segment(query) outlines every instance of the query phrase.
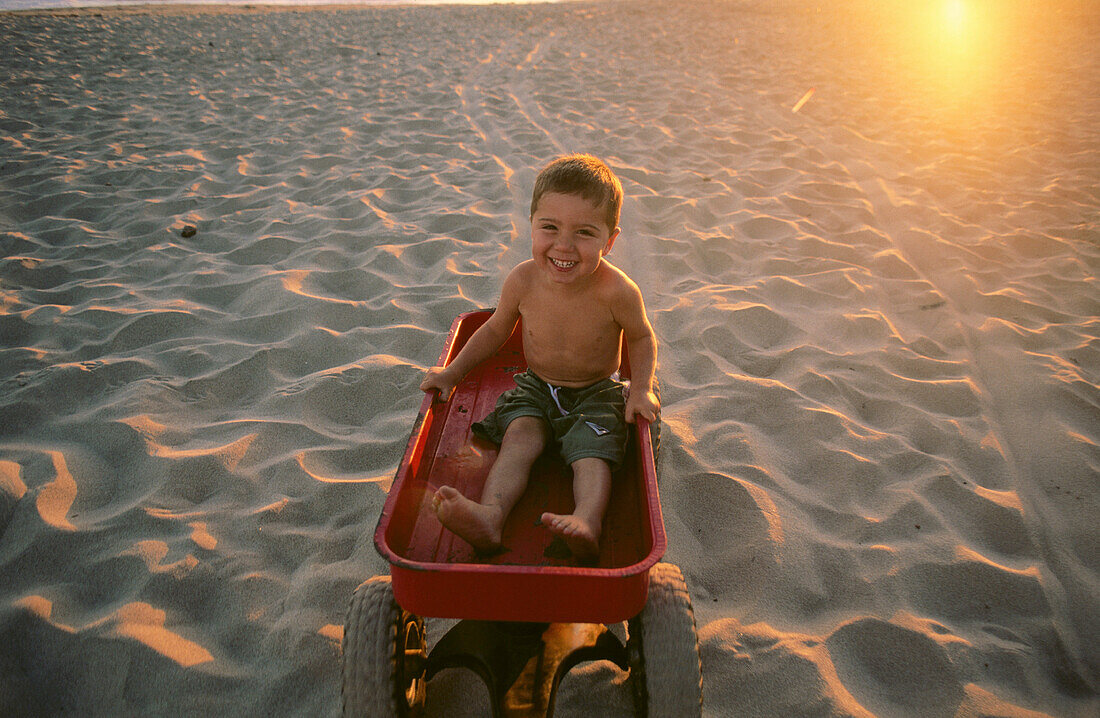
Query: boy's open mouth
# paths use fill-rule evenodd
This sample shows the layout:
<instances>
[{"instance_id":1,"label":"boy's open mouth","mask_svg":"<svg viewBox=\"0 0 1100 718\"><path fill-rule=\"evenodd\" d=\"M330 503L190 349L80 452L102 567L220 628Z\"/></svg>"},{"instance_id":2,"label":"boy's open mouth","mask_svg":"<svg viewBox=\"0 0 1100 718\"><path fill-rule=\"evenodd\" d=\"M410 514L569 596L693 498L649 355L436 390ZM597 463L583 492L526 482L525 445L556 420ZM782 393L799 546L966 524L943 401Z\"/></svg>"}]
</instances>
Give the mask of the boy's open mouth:
<instances>
[{"instance_id":1,"label":"boy's open mouth","mask_svg":"<svg viewBox=\"0 0 1100 718\"><path fill-rule=\"evenodd\" d=\"M561 269L569 269L579 263L575 261L566 261L550 258L550 261L557 267Z\"/></svg>"}]
</instances>

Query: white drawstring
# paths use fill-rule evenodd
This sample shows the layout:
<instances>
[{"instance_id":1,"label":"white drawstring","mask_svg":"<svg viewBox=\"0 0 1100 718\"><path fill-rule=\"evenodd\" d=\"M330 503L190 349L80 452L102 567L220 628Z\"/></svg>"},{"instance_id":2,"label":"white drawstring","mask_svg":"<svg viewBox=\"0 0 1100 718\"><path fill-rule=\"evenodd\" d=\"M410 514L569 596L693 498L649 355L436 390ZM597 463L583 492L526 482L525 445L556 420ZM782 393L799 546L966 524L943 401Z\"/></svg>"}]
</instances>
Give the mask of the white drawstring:
<instances>
[{"instance_id":1,"label":"white drawstring","mask_svg":"<svg viewBox=\"0 0 1100 718\"><path fill-rule=\"evenodd\" d=\"M558 395L558 391L560 388L547 383L547 385L550 390L551 395L557 407L563 416L568 416L569 412L565 410L560 401Z\"/></svg>"},{"instance_id":2,"label":"white drawstring","mask_svg":"<svg viewBox=\"0 0 1100 718\"><path fill-rule=\"evenodd\" d=\"M558 396L558 392L561 387L554 386L546 382L555 404L563 416L568 416L569 412L563 407ZM585 421L585 423L598 437L611 432L605 428L590 421Z\"/></svg>"}]
</instances>

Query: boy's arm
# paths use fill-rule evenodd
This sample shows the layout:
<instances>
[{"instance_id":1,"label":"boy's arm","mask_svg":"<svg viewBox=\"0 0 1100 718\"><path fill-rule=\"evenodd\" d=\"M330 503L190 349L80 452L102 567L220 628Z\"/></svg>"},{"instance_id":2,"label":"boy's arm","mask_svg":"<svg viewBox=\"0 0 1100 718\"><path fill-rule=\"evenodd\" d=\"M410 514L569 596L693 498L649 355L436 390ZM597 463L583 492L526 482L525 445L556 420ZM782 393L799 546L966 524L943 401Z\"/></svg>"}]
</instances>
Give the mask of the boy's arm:
<instances>
[{"instance_id":1,"label":"boy's arm","mask_svg":"<svg viewBox=\"0 0 1100 718\"><path fill-rule=\"evenodd\" d=\"M420 386L422 391L438 390L438 400L447 401L454 389L472 369L499 350L511 335L519 318L519 304L521 284L516 267L505 280L498 305L489 319L472 334L463 347L446 367L429 367Z\"/></svg>"},{"instance_id":2,"label":"boy's arm","mask_svg":"<svg viewBox=\"0 0 1100 718\"><path fill-rule=\"evenodd\" d=\"M655 421L660 408L660 403L653 389L657 352L657 345L654 332L646 316L641 293L636 284L629 280L615 307L615 316L623 330L623 334L629 355L631 377L625 412L625 420L632 424L639 415L651 422Z\"/></svg>"}]
</instances>

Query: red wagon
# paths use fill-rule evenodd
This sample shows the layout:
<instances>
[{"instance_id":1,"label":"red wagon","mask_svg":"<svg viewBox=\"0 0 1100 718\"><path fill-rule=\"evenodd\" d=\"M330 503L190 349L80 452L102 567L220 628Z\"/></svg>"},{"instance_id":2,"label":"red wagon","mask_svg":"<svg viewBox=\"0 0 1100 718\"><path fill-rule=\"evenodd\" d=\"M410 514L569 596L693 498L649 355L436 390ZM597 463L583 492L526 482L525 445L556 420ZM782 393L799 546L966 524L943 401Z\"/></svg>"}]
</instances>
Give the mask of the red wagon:
<instances>
[{"instance_id":1,"label":"red wagon","mask_svg":"<svg viewBox=\"0 0 1100 718\"><path fill-rule=\"evenodd\" d=\"M442 668L465 666L477 672L488 685L495 715L552 715L555 686L569 669L582 660L607 659L630 671L637 714L655 716L700 715L702 678L691 602L678 567L659 562L666 545L649 424L639 419L626 461L614 478L597 563L578 567L562 541L538 523L543 512L568 513L572 510L572 473L551 451L536 461L526 493L508 517L503 536L505 551L487 559L441 525L432 507L432 495L444 483L477 500L497 448L471 434L471 425L490 411L500 393L514 385L512 377L526 368L519 326L499 352L470 373L445 404L426 395L375 532L375 546L391 565L391 575L372 578L355 589L345 626L343 679L344 715L397 716L414 714L423 699L427 681ZM446 365L492 312L480 311L460 315L453 324L439 364ZM423 617L463 619L427 653ZM607 625L627 623L624 642ZM629 363L624 352L622 375L628 377Z\"/></svg>"}]
</instances>

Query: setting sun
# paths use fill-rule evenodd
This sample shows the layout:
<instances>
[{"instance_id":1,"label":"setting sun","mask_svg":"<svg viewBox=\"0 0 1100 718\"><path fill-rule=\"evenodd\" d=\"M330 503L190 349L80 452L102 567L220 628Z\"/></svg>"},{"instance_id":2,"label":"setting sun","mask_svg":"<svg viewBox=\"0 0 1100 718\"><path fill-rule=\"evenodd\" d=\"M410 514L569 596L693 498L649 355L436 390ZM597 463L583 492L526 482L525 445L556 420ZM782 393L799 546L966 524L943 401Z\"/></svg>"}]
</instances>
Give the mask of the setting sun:
<instances>
[{"instance_id":1,"label":"setting sun","mask_svg":"<svg viewBox=\"0 0 1100 718\"><path fill-rule=\"evenodd\" d=\"M963 32L967 17L966 6L964 0L946 0L943 13L945 24L948 30L954 34L959 35Z\"/></svg>"},{"instance_id":2,"label":"setting sun","mask_svg":"<svg viewBox=\"0 0 1100 718\"><path fill-rule=\"evenodd\" d=\"M868 47L869 60L886 76L893 78L895 86L921 98L923 108L930 114L942 117L954 126L962 120L964 125L985 107L1005 99L1003 91L1007 78L1014 74L1019 61L1027 54L1042 53L1048 49L1035 41L1054 19L1033 7L982 0L941 0L928 3L888 2L868 7L872 15L868 19L878 29L873 49Z\"/></svg>"}]
</instances>

